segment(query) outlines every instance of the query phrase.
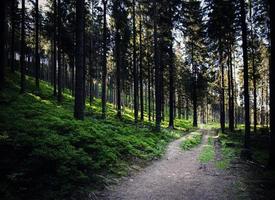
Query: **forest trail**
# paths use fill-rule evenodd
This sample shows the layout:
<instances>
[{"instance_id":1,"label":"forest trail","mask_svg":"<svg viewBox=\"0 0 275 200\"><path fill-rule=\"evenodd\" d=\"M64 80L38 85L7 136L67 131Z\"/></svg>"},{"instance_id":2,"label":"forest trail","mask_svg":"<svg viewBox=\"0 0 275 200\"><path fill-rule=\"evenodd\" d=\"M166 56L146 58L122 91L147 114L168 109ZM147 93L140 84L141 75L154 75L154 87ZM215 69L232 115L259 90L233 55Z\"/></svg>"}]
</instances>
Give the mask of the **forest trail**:
<instances>
[{"instance_id":1,"label":"forest trail","mask_svg":"<svg viewBox=\"0 0 275 200\"><path fill-rule=\"evenodd\" d=\"M208 141L208 137L215 134L215 131L209 130L200 130L203 134L202 144L188 151L183 151L180 146L180 144L184 137L173 142L169 145L166 153L163 158L153 163L135 175L124 180L120 183L111 187L101 195L97 199L124 200L186 200L206 200L215 199L219 200L226 199L238 199L236 187L235 188L236 177L225 170L219 170L214 166L214 162L210 162L206 164L201 164L198 158L204 146ZM218 157L218 153L216 151L216 157Z\"/></svg>"}]
</instances>

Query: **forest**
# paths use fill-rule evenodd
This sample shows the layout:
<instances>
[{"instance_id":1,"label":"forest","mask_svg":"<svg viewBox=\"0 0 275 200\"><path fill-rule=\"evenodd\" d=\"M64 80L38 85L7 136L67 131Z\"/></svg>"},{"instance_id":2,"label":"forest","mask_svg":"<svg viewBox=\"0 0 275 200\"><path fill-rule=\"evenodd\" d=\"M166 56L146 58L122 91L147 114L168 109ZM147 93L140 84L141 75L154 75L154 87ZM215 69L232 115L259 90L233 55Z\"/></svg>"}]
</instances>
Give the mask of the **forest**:
<instances>
[{"instance_id":1,"label":"forest","mask_svg":"<svg viewBox=\"0 0 275 200\"><path fill-rule=\"evenodd\" d=\"M2 0L0 10L0 199L7 200L86 200L91 199L160 200L186 199L190 200L225 199L274 199L275 189L275 132L273 123L274 115L274 47L272 10L275 2L271 0L78 0Z\"/></svg>"}]
</instances>

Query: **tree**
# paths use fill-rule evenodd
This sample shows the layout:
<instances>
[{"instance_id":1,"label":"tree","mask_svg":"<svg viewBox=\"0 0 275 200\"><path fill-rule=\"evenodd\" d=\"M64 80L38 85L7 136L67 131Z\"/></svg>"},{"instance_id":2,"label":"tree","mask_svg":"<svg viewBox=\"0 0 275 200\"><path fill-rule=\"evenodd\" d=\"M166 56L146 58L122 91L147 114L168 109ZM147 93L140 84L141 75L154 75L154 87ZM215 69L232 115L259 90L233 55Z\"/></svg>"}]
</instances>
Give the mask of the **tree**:
<instances>
[{"instance_id":1,"label":"tree","mask_svg":"<svg viewBox=\"0 0 275 200\"><path fill-rule=\"evenodd\" d=\"M248 150L250 149L250 113L249 108L250 110L249 103L249 97L248 72L248 62L247 43L247 27L246 20L245 1L243 0L240 1L241 11L241 20L242 36L242 40L243 60L243 66L244 92L244 96L245 116L245 133L244 148Z\"/></svg>"},{"instance_id":2,"label":"tree","mask_svg":"<svg viewBox=\"0 0 275 200\"><path fill-rule=\"evenodd\" d=\"M102 62L103 60L102 67L102 117L105 118L106 118L106 88L107 64L107 15L107 6L108 0L103 0L103 18L104 16L103 23L103 49Z\"/></svg>"},{"instance_id":3,"label":"tree","mask_svg":"<svg viewBox=\"0 0 275 200\"><path fill-rule=\"evenodd\" d=\"M207 24L208 28L208 33L210 41L210 47L215 50L218 56L219 64L220 72L219 70L220 78L220 86L219 90L220 102L220 119L221 129L223 133L225 129L225 60L226 56L225 51L228 47L228 41L230 41L230 45L232 45L230 38L235 33L234 26L236 11L236 3L237 2L233 1L208 0L206 2L207 8L209 8L208 15L209 20Z\"/></svg>"},{"instance_id":4,"label":"tree","mask_svg":"<svg viewBox=\"0 0 275 200\"><path fill-rule=\"evenodd\" d=\"M189 97L192 101L193 105L193 126L196 127L198 126L198 110L199 102L202 102L207 93L207 81L204 74L206 70L205 66L205 57L207 57L205 43L205 27L203 23L203 15L201 6L199 1L191 1L185 4L185 15L183 21L183 32L187 37L185 42L186 44L187 63L190 67L191 71L191 77L187 86L186 91L189 91Z\"/></svg>"},{"instance_id":5,"label":"tree","mask_svg":"<svg viewBox=\"0 0 275 200\"><path fill-rule=\"evenodd\" d=\"M275 118L274 103L275 94L274 91L275 84L274 71L274 55L273 55L275 50L274 47L274 37L272 37L274 32L274 21L272 18L272 16L271 11L274 10L274 1L270 0L269 1L269 10L270 26L271 52L271 58L269 66L270 74L269 72L270 83L269 88L270 86L270 122ZM275 166L275 127L273 123L270 123L270 151L269 164L274 170Z\"/></svg>"},{"instance_id":6,"label":"tree","mask_svg":"<svg viewBox=\"0 0 275 200\"><path fill-rule=\"evenodd\" d=\"M53 35L53 86L54 88L53 93L56 98L57 95L57 64L56 60L57 52L57 32L56 34L57 28L57 22L56 17L57 19L57 7L56 0L53 0L53 7L54 13L53 17L54 23L53 28L54 26Z\"/></svg>"},{"instance_id":7,"label":"tree","mask_svg":"<svg viewBox=\"0 0 275 200\"><path fill-rule=\"evenodd\" d=\"M5 47L5 33L6 19L6 10L7 2L8 1L4 0L0 9L0 31L1 29L0 36L0 90L3 89L4 85L4 84L5 74L4 76L5 69L4 65L5 65L4 57Z\"/></svg>"},{"instance_id":8,"label":"tree","mask_svg":"<svg viewBox=\"0 0 275 200\"><path fill-rule=\"evenodd\" d=\"M140 119L142 123L144 120L144 106L143 89L143 57L143 52L142 35L142 23L143 23L142 19L142 15L141 4L140 6L140 14L139 19L140 17L139 26L139 52L140 50L139 58L140 76L139 74L140 86L140 109L141 113L140 114Z\"/></svg>"},{"instance_id":9,"label":"tree","mask_svg":"<svg viewBox=\"0 0 275 200\"><path fill-rule=\"evenodd\" d=\"M75 94L75 99L74 116L76 119L83 120L84 118L84 107L85 109L84 93L85 89L84 84L85 80L83 79L84 75L84 24L85 14L84 16L85 10L85 0L78 0L76 3L76 84L75 89L76 87Z\"/></svg>"},{"instance_id":10,"label":"tree","mask_svg":"<svg viewBox=\"0 0 275 200\"><path fill-rule=\"evenodd\" d=\"M168 23L168 27L170 32L169 39L169 49L168 51L170 64L169 65L169 128L174 128L174 108L175 102L174 96L175 98L175 94L174 77L175 79L174 70L174 62L173 43L173 38L172 34L173 26L173 19L172 8L172 4L173 3L169 2L169 12Z\"/></svg>"},{"instance_id":11,"label":"tree","mask_svg":"<svg viewBox=\"0 0 275 200\"><path fill-rule=\"evenodd\" d=\"M39 80L40 68L40 64L39 47L39 0L36 0L35 3L35 77L36 89L38 92L39 88Z\"/></svg>"},{"instance_id":12,"label":"tree","mask_svg":"<svg viewBox=\"0 0 275 200\"><path fill-rule=\"evenodd\" d=\"M136 6L136 2L137 1L133 0L132 4L133 12L133 69L134 87L134 112L135 124L139 123L138 122L138 76L136 60L137 59L136 52L136 13L135 8Z\"/></svg>"},{"instance_id":13,"label":"tree","mask_svg":"<svg viewBox=\"0 0 275 200\"><path fill-rule=\"evenodd\" d=\"M57 82L58 91L57 96L58 102L61 102L62 100L62 71L61 54L61 20L61 0L57 0L57 48L58 46L57 53L57 58L58 68L57 75L58 73Z\"/></svg>"},{"instance_id":14,"label":"tree","mask_svg":"<svg viewBox=\"0 0 275 200\"><path fill-rule=\"evenodd\" d=\"M20 54L21 76L21 85L20 83L21 88L20 92L23 93L25 92L26 83L25 72L26 74L25 63L25 0L22 0L21 17L21 50Z\"/></svg>"},{"instance_id":15,"label":"tree","mask_svg":"<svg viewBox=\"0 0 275 200\"><path fill-rule=\"evenodd\" d=\"M11 3L11 59L10 57L11 61L11 70L14 74L15 70L15 66L14 62L15 58L15 24L16 12L17 2L16 0L12 0Z\"/></svg>"},{"instance_id":16,"label":"tree","mask_svg":"<svg viewBox=\"0 0 275 200\"><path fill-rule=\"evenodd\" d=\"M162 102L161 93L161 87L160 80L161 82L160 71L161 69L159 65L159 61L158 42L158 30L157 25L158 21L158 17L157 15L158 11L157 7L158 5L156 1L157 0L154 0L153 2L154 16L153 15L154 22L153 20L154 26L154 30L153 28L154 34L154 56L155 74L155 98L156 104L155 102L156 109L155 107L156 117L156 130L159 131L160 131L161 118L161 106Z\"/></svg>"}]
</instances>

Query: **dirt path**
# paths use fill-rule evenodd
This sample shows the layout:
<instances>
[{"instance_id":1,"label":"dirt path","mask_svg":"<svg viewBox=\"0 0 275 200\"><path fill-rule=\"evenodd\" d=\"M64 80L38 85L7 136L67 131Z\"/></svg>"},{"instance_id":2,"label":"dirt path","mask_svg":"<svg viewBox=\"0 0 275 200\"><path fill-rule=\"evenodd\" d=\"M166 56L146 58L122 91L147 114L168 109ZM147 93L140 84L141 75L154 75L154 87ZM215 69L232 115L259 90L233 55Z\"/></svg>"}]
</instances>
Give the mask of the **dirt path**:
<instances>
[{"instance_id":1,"label":"dirt path","mask_svg":"<svg viewBox=\"0 0 275 200\"><path fill-rule=\"evenodd\" d=\"M182 138L171 143L168 148L165 156L160 160L155 162L134 176L128 178L117 185L113 186L98 199L123 200L193 200L202 200L215 199L219 200L228 199L237 199L234 184L236 178L225 171L216 169L213 162L206 164L201 164L198 159L198 157L203 148L203 145L207 144L207 139L209 135L214 134L214 131L205 130L201 130L203 133L203 140L201 145L189 151L184 151L180 149L180 144L183 139Z\"/></svg>"}]
</instances>

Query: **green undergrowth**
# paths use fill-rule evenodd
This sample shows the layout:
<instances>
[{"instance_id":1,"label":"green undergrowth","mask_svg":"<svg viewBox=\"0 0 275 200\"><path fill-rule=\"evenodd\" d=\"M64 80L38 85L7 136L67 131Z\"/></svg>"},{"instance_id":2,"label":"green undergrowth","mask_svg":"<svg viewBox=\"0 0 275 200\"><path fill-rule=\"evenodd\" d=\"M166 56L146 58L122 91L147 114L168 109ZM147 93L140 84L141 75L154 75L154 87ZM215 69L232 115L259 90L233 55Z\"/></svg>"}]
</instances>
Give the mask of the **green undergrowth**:
<instances>
[{"instance_id":1,"label":"green undergrowth","mask_svg":"<svg viewBox=\"0 0 275 200\"><path fill-rule=\"evenodd\" d=\"M189 150L200 144L202 139L202 133L200 132L193 132L191 133L183 139L183 140L180 145L183 150Z\"/></svg>"},{"instance_id":2,"label":"green undergrowth","mask_svg":"<svg viewBox=\"0 0 275 200\"><path fill-rule=\"evenodd\" d=\"M0 199L41 199L78 199L89 191L94 190L105 183L102 177L126 175L130 165L138 160L148 161L160 157L163 153L169 141L181 137L183 130L187 130L191 127L191 123L177 119L175 124L180 125L179 130L164 129L158 133L153 131L148 121L136 127L133 123L133 115L130 109L125 108L122 121L115 117L115 107L111 104L107 104L107 120L100 119L101 104L99 100L95 99L92 105L86 104L86 117L84 121L78 121L73 118L73 99L69 92L65 91L62 103L58 104L52 94L52 87L41 80L40 84L41 90L36 94L34 87L34 80L27 76L27 93L20 95L19 90L18 74L7 81L7 86L4 91L0 93L0 186Z\"/></svg>"},{"instance_id":3,"label":"green undergrowth","mask_svg":"<svg viewBox=\"0 0 275 200\"><path fill-rule=\"evenodd\" d=\"M219 141L221 144L220 151L221 155L221 159L216 161L215 162L215 166L219 169L226 169L230 167L230 162L240 155L241 148L241 144L242 138L238 137L240 136L233 133L228 134L220 133L219 134Z\"/></svg>"},{"instance_id":4,"label":"green undergrowth","mask_svg":"<svg viewBox=\"0 0 275 200\"><path fill-rule=\"evenodd\" d=\"M215 152L213 144L213 138L209 136L208 139L208 143L205 145L204 145L202 150L198 158L200 162L205 164L213 160L215 155Z\"/></svg>"}]
</instances>

